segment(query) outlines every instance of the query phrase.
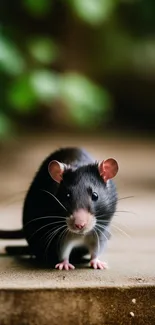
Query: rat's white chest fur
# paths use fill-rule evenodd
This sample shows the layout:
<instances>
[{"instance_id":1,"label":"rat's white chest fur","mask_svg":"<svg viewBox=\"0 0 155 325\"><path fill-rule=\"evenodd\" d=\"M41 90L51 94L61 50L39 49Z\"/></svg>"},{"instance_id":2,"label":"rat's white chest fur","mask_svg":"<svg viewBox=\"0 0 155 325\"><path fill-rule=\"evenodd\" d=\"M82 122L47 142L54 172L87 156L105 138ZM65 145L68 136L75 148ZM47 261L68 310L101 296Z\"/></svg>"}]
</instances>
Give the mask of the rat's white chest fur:
<instances>
[{"instance_id":1,"label":"rat's white chest fur","mask_svg":"<svg viewBox=\"0 0 155 325\"><path fill-rule=\"evenodd\" d=\"M65 241L61 251L61 259L63 260L67 259L68 261L71 252L73 248L81 246L85 244L85 240L84 236L79 236L81 237L73 238L67 238L69 239Z\"/></svg>"}]
</instances>

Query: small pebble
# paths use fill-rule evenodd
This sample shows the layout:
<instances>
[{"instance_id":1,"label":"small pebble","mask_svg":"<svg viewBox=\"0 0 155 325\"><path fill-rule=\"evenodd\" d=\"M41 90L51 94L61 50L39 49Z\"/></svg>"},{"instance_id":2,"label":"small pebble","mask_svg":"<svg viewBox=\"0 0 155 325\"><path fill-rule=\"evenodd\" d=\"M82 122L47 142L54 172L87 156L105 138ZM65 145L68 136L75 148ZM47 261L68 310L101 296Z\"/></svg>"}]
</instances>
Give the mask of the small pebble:
<instances>
[{"instance_id":1,"label":"small pebble","mask_svg":"<svg viewBox=\"0 0 155 325\"><path fill-rule=\"evenodd\" d=\"M144 282L146 280L143 278L139 278L141 277L135 279L139 282Z\"/></svg>"},{"instance_id":2,"label":"small pebble","mask_svg":"<svg viewBox=\"0 0 155 325\"><path fill-rule=\"evenodd\" d=\"M63 280L65 280L65 278L67 277L63 276Z\"/></svg>"},{"instance_id":3,"label":"small pebble","mask_svg":"<svg viewBox=\"0 0 155 325\"><path fill-rule=\"evenodd\" d=\"M132 312L130 312L130 316L133 317L134 317L134 313Z\"/></svg>"},{"instance_id":4,"label":"small pebble","mask_svg":"<svg viewBox=\"0 0 155 325\"><path fill-rule=\"evenodd\" d=\"M132 303L135 304L136 304L136 299L134 299L136 298L132 299Z\"/></svg>"}]
</instances>

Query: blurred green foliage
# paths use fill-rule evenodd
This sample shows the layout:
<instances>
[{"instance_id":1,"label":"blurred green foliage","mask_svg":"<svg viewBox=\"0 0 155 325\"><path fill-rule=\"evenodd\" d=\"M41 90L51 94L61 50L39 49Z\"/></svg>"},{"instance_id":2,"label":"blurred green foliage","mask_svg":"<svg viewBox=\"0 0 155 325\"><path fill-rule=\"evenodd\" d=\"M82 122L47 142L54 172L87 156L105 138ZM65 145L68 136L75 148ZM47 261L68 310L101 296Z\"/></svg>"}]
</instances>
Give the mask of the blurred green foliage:
<instances>
[{"instance_id":1,"label":"blurred green foliage","mask_svg":"<svg viewBox=\"0 0 155 325\"><path fill-rule=\"evenodd\" d=\"M43 64L49 64L53 62L57 59L58 55L58 48L52 40L52 39L46 37L42 38L41 37L37 39L34 39L36 38L30 40L28 44L28 50L32 57L38 61Z\"/></svg>"},{"instance_id":2,"label":"blurred green foliage","mask_svg":"<svg viewBox=\"0 0 155 325\"><path fill-rule=\"evenodd\" d=\"M85 127L87 120L90 128L99 121L102 113L106 113L109 108L111 103L110 96L106 91L102 89L84 76L76 73L69 73L61 77L61 95L64 101L69 108L70 113L75 121L80 126Z\"/></svg>"},{"instance_id":3,"label":"blurred green foliage","mask_svg":"<svg viewBox=\"0 0 155 325\"><path fill-rule=\"evenodd\" d=\"M36 16L40 16L45 15L49 12L50 6L52 1L50 0L36 0L38 1L30 0L23 0L23 5L27 11L31 13L32 15Z\"/></svg>"},{"instance_id":4,"label":"blurred green foliage","mask_svg":"<svg viewBox=\"0 0 155 325\"><path fill-rule=\"evenodd\" d=\"M12 41L1 35L0 42L0 61L1 65L0 66L3 71L10 75L18 75L22 73L23 73L25 67L25 63L24 59L22 55L16 46Z\"/></svg>"},{"instance_id":5,"label":"blurred green foliage","mask_svg":"<svg viewBox=\"0 0 155 325\"><path fill-rule=\"evenodd\" d=\"M13 116L30 116L46 106L51 108L58 101L63 102L64 106L68 108L67 113L76 126L84 128L96 126L108 116L108 112L112 110L113 104L112 95L100 83L93 80L93 73L88 76L84 72L67 70L63 64L64 42L62 46L61 34L58 38L50 26L53 24L56 28L61 26L62 30L66 28L64 21L61 17L63 11L67 16L68 21L74 20L78 26L83 26L83 30L89 30L92 49L88 50L87 56L90 61L90 71L96 71L97 79L109 70L124 69L124 66L129 67L130 63L138 69L143 69L146 62L145 60L150 61L151 69L155 67L154 52L155 54L155 42L152 38L150 42L149 17L150 17L151 32L155 26L155 22L152 21L152 14L155 19L155 4L154 0L134 0L130 1L116 0L36 0L23 0L17 2L14 9L9 1L5 2L3 16L4 27L0 40L0 70L2 83L4 82L6 86L1 87L0 128L0 136L8 133L12 126ZM61 8L59 17L54 21L55 12L59 12L57 8ZM22 17L26 24L26 31L19 26L22 25ZM94 34L97 42L93 45ZM143 23L143 34L140 27ZM12 19L10 19L10 12L12 12ZM72 32L72 25L70 25L70 32ZM148 30L149 37L146 36ZM31 28L28 27L30 22ZM144 50L145 56L142 55Z\"/></svg>"},{"instance_id":6,"label":"blurred green foliage","mask_svg":"<svg viewBox=\"0 0 155 325\"><path fill-rule=\"evenodd\" d=\"M116 0L84 0L86 1L80 0L70 0L70 4L74 10L77 15L82 19L87 22L93 25L97 25L104 21L104 20L108 19L110 15L113 11L118 1Z\"/></svg>"},{"instance_id":7,"label":"blurred green foliage","mask_svg":"<svg viewBox=\"0 0 155 325\"><path fill-rule=\"evenodd\" d=\"M36 105L37 101L37 97L34 92L30 82L30 76L22 75L24 76L22 76L14 81L11 85L8 90L8 98L10 105L14 111L15 110L16 110L24 114L28 112L31 112L31 109Z\"/></svg>"}]
</instances>

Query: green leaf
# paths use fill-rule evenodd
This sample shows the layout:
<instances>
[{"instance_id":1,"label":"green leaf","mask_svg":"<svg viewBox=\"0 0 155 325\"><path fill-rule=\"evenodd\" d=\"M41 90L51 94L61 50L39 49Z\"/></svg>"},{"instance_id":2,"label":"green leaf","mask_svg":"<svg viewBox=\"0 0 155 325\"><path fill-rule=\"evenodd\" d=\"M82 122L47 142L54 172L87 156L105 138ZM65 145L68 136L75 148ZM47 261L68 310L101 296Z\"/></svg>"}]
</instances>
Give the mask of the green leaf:
<instances>
[{"instance_id":1,"label":"green leaf","mask_svg":"<svg viewBox=\"0 0 155 325\"><path fill-rule=\"evenodd\" d=\"M48 64L54 62L56 59L58 55L58 49L57 47L52 40L46 37L44 38L42 38L30 40L28 45L29 51L34 58L40 62L44 64Z\"/></svg>"},{"instance_id":2,"label":"green leaf","mask_svg":"<svg viewBox=\"0 0 155 325\"><path fill-rule=\"evenodd\" d=\"M32 88L34 92L39 100L51 103L51 101L56 98L59 92L59 79L57 74L53 72L51 72L47 70L39 70L32 73L31 72L30 80Z\"/></svg>"},{"instance_id":3,"label":"green leaf","mask_svg":"<svg viewBox=\"0 0 155 325\"><path fill-rule=\"evenodd\" d=\"M14 75L18 75L23 72L25 68L25 64L24 60L22 56L16 47L12 42L7 39L1 37L0 40L0 62L1 70L2 70L9 74Z\"/></svg>"},{"instance_id":4,"label":"green leaf","mask_svg":"<svg viewBox=\"0 0 155 325\"><path fill-rule=\"evenodd\" d=\"M7 135L11 130L11 126L12 126L10 121L7 117L6 115L2 114L0 114L0 138L1 138Z\"/></svg>"},{"instance_id":5,"label":"green leaf","mask_svg":"<svg viewBox=\"0 0 155 325\"><path fill-rule=\"evenodd\" d=\"M41 16L45 15L49 12L51 3L51 0L23 0L23 4L26 9L32 14L36 16Z\"/></svg>"},{"instance_id":6,"label":"green leaf","mask_svg":"<svg viewBox=\"0 0 155 325\"><path fill-rule=\"evenodd\" d=\"M117 0L70 0L70 3L73 8L79 17L85 21L91 24L98 24L107 19L108 19L111 13L114 9L117 3Z\"/></svg>"},{"instance_id":7,"label":"green leaf","mask_svg":"<svg viewBox=\"0 0 155 325\"><path fill-rule=\"evenodd\" d=\"M74 73L68 73L62 77L61 82L61 97L68 107L70 111L72 117L79 125L89 127L90 125L94 125L99 122L102 113L106 115L107 111L111 105L111 100L110 96L107 91L101 88L92 82L84 76Z\"/></svg>"},{"instance_id":8,"label":"green leaf","mask_svg":"<svg viewBox=\"0 0 155 325\"><path fill-rule=\"evenodd\" d=\"M23 76L17 80L13 83L9 89L8 94L9 101L14 110L15 110L21 113L29 113L35 108L37 101L37 99L35 93L34 93L30 83L30 79L29 76Z\"/></svg>"}]
</instances>

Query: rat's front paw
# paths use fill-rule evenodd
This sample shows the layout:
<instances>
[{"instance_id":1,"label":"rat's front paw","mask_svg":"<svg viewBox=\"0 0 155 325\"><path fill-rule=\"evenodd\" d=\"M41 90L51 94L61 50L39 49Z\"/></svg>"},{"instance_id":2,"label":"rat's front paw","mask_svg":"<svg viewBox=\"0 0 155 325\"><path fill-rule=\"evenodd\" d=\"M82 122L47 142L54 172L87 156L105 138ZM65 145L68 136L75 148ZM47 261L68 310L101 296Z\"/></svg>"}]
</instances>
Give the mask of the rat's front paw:
<instances>
[{"instance_id":1,"label":"rat's front paw","mask_svg":"<svg viewBox=\"0 0 155 325\"><path fill-rule=\"evenodd\" d=\"M71 264L70 264L68 260L64 260L63 262L56 264L55 268L60 270L64 269L67 270L71 269L75 269L75 267Z\"/></svg>"},{"instance_id":2,"label":"rat's front paw","mask_svg":"<svg viewBox=\"0 0 155 325\"><path fill-rule=\"evenodd\" d=\"M103 269L101 270L105 269L108 269L108 266L106 262L103 262L96 258L94 260L93 258L90 262L91 267L95 269Z\"/></svg>"}]
</instances>

